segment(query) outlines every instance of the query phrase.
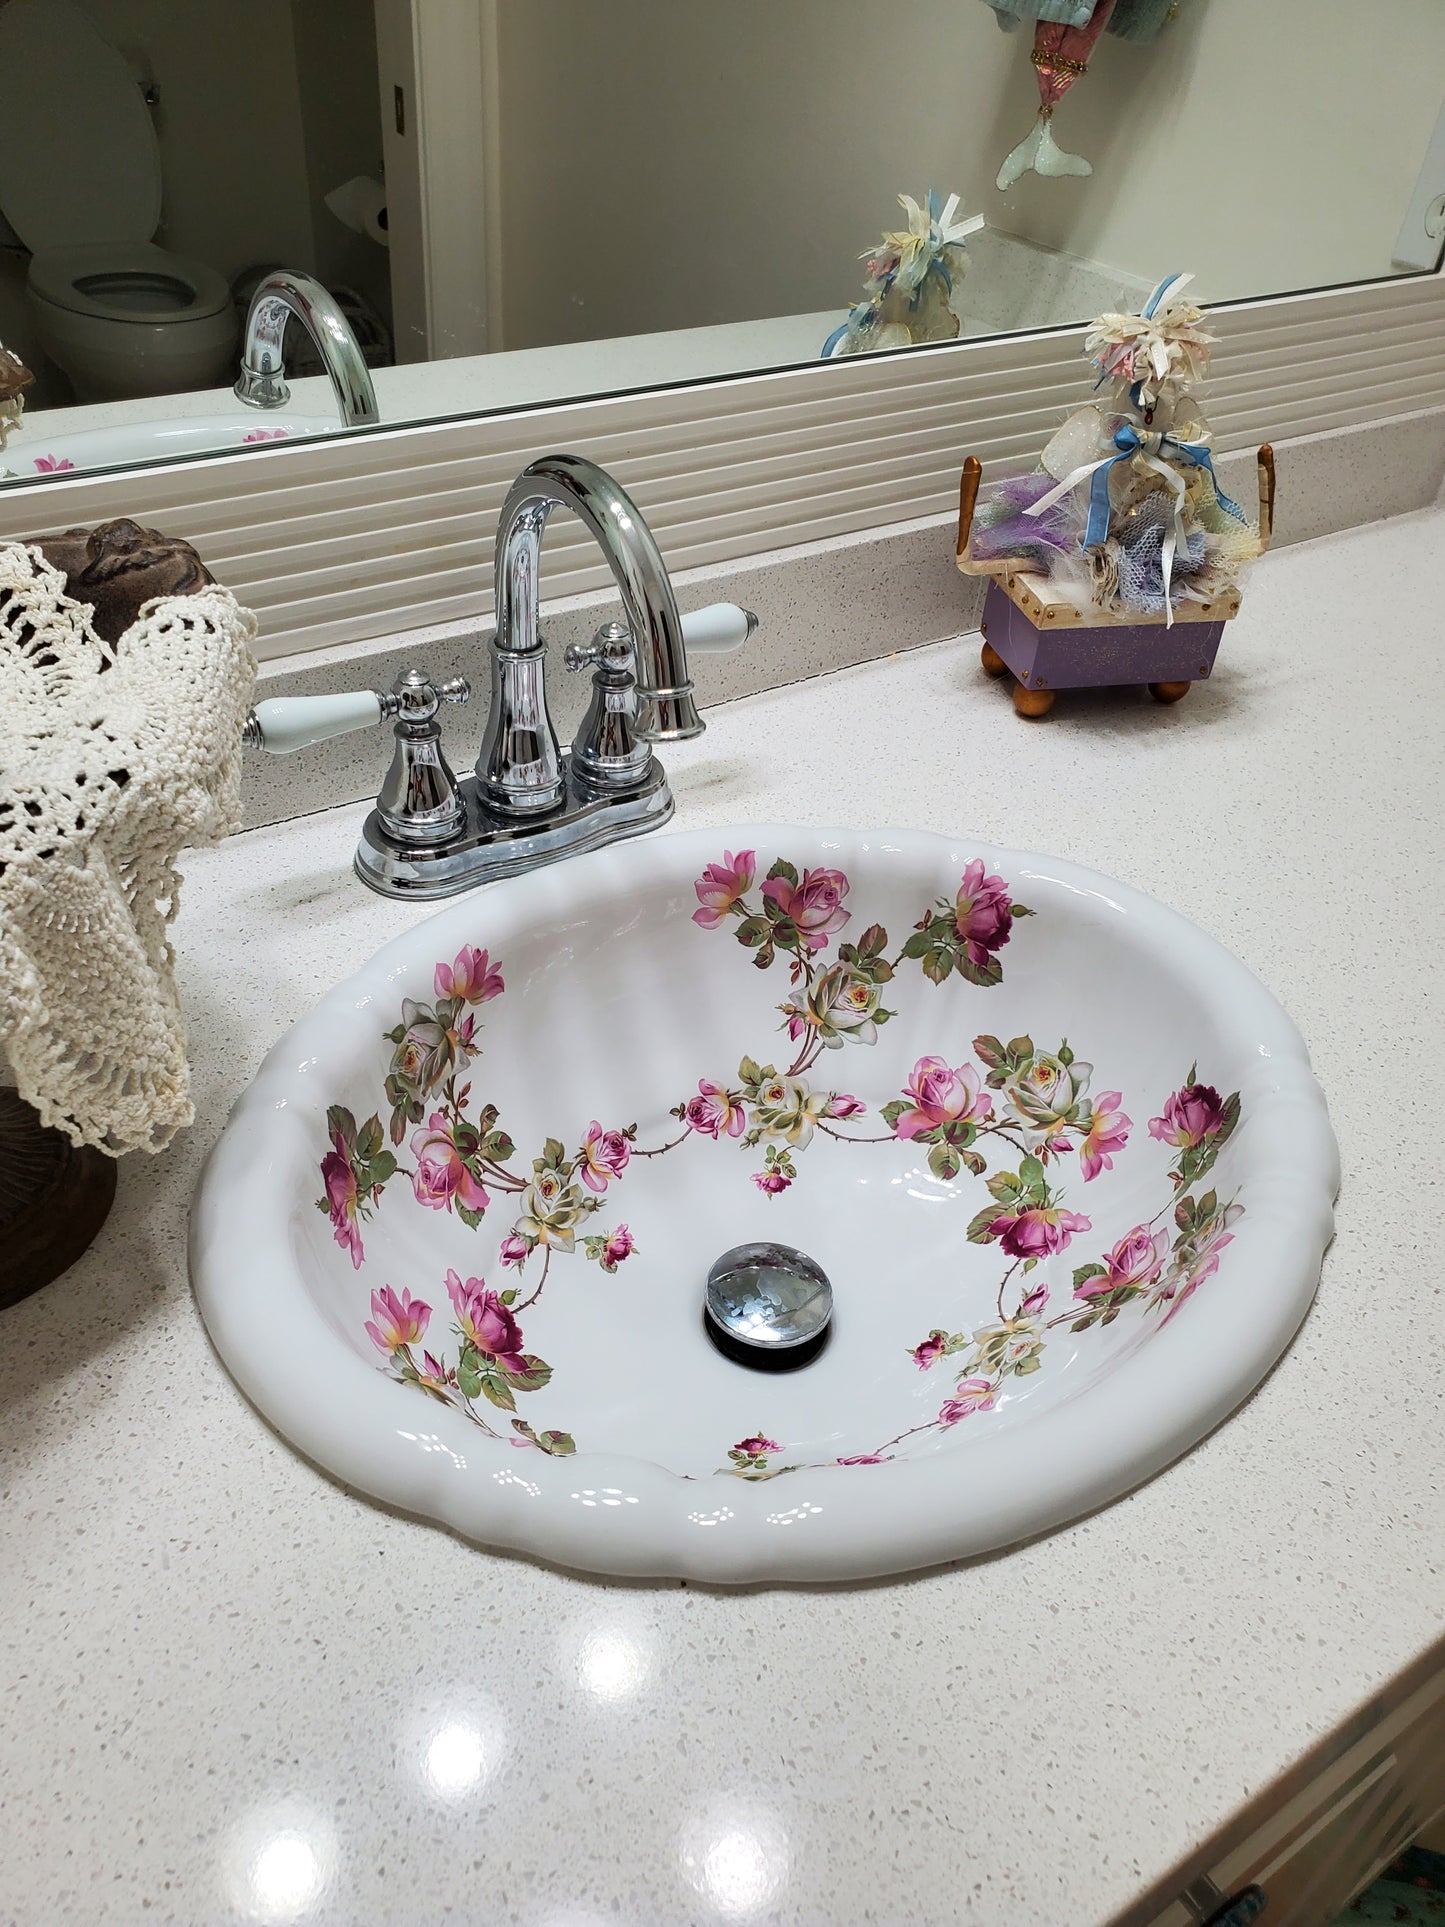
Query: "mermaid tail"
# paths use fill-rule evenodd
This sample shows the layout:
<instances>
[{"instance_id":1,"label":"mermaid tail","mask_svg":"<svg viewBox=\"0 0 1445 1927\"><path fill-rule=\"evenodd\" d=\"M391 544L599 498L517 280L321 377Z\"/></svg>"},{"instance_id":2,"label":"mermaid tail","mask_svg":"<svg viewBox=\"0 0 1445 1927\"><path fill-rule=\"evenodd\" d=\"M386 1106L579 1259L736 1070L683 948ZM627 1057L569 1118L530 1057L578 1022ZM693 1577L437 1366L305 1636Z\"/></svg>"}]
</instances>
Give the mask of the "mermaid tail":
<instances>
[{"instance_id":1,"label":"mermaid tail","mask_svg":"<svg viewBox=\"0 0 1445 1927\"><path fill-rule=\"evenodd\" d=\"M997 178L998 189L1006 191L1031 169L1046 177L1091 175L1093 166L1084 158L1061 149L1053 138L1050 123L1056 105L1087 69L1089 57L1115 9L1115 0L1101 0L1087 26L1073 27L1042 21L1037 25L1031 59L1036 71L1041 105L1035 126L1005 160Z\"/></svg>"}]
</instances>

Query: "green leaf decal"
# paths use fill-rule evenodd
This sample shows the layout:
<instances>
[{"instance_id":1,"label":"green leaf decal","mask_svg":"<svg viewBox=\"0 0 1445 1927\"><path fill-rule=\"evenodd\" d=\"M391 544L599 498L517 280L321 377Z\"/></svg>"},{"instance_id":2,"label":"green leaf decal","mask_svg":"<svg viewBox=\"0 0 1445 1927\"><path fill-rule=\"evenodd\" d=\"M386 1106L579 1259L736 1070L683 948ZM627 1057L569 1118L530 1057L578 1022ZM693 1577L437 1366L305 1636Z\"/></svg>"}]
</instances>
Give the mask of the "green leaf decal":
<instances>
[{"instance_id":1,"label":"green leaf decal","mask_svg":"<svg viewBox=\"0 0 1445 1927\"><path fill-rule=\"evenodd\" d=\"M524 1353L525 1371L520 1373L513 1371L506 1374L510 1385L518 1391L528 1392L540 1389L548 1383L552 1375L552 1368L538 1356Z\"/></svg>"},{"instance_id":2,"label":"green leaf decal","mask_svg":"<svg viewBox=\"0 0 1445 1927\"><path fill-rule=\"evenodd\" d=\"M961 1168L961 1158L955 1147L945 1142L934 1144L929 1151L928 1164L931 1171L935 1176L944 1181L951 1181L956 1178Z\"/></svg>"},{"instance_id":3,"label":"green leaf decal","mask_svg":"<svg viewBox=\"0 0 1445 1927\"><path fill-rule=\"evenodd\" d=\"M969 1242L980 1244L986 1244L994 1241L992 1226L999 1214L996 1209L988 1207L976 1214L969 1224L966 1235Z\"/></svg>"},{"instance_id":4,"label":"green leaf decal","mask_svg":"<svg viewBox=\"0 0 1445 1927\"><path fill-rule=\"evenodd\" d=\"M937 948L930 951L923 959L922 968L926 977L935 984L940 985L948 978L954 967L954 955L949 949Z\"/></svg>"},{"instance_id":5,"label":"green leaf decal","mask_svg":"<svg viewBox=\"0 0 1445 1927\"><path fill-rule=\"evenodd\" d=\"M515 1411L515 1401L509 1381L498 1369L489 1366L481 1379L480 1388L482 1393L489 1402L500 1409L510 1412Z\"/></svg>"}]
</instances>

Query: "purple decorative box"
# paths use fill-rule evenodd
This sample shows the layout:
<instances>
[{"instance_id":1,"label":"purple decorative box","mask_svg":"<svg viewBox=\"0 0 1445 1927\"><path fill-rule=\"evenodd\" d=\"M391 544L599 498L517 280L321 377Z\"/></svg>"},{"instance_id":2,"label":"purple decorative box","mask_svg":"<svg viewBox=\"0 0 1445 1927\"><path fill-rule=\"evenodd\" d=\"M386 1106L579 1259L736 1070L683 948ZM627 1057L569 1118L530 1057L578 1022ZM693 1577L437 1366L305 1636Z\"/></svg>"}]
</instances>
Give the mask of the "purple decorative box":
<instances>
[{"instance_id":1,"label":"purple decorative box","mask_svg":"<svg viewBox=\"0 0 1445 1927\"><path fill-rule=\"evenodd\" d=\"M1225 624L1224 620L1160 622L1092 627L1068 622L1041 628L1010 598L996 578L990 582L984 607L983 630L987 643L1022 685L1038 690L1121 684L1188 683L1209 678Z\"/></svg>"}]
</instances>

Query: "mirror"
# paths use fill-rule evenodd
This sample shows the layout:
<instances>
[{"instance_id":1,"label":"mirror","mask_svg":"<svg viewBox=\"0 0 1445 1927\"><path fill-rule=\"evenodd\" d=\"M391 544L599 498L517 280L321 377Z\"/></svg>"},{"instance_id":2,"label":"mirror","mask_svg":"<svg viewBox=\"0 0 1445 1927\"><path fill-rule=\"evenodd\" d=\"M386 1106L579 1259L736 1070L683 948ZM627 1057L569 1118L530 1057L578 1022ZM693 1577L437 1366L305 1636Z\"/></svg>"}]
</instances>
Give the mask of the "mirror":
<instances>
[{"instance_id":1,"label":"mirror","mask_svg":"<svg viewBox=\"0 0 1445 1927\"><path fill-rule=\"evenodd\" d=\"M1434 269L1445 229L1445 6L1427 0L830 0L248 0L0 0L0 68L9 78L0 130L0 340L23 367L0 363L0 421L13 423L0 463L9 481L338 432L338 392L289 302L252 339L254 408L235 397L248 302L274 268L319 282L321 336L350 331L384 425L455 416L925 344L1076 323L1138 302L1164 271L1194 269L1193 297L1207 303Z\"/></svg>"}]
</instances>

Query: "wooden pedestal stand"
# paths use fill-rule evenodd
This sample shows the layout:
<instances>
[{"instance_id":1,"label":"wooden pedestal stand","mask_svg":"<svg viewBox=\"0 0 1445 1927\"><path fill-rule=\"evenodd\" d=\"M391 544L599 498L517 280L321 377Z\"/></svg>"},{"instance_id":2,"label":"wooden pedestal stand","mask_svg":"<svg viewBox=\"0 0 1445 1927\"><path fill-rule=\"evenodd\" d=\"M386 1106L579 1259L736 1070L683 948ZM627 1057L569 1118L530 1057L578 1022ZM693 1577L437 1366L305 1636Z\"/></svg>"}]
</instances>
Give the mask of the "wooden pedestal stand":
<instances>
[{"instance_id":1,"label":"wooden pedestal stand","mask_svg":"<svg viewBox=\"0 0 1445 1927\"><path fill-rule=\"evenodd\" d=\"M961 479L957 566L963 573L990 578L983 619L982 666L991 677L1014 676L1013 705L1021 717L1038 718L1049 713L1058 689L1144 682L1157 702L1174 703L1186 695L1192 683L1210 676L1225 623L1238 612L1241 597L1236 587L1207 604L1185 604L1168 625L1163 614L1147 617L1079 606L1051 580L1008 561L976 561L971 554L972 522L982 470L977 458L967 458ZM1261 544L1267 548L1272 534L1275 482L1273 449L1267 444L1258 451Z\"/></svg>"}]
</instances>

